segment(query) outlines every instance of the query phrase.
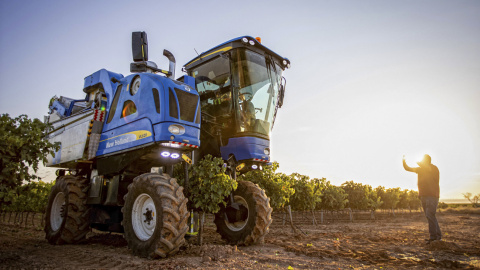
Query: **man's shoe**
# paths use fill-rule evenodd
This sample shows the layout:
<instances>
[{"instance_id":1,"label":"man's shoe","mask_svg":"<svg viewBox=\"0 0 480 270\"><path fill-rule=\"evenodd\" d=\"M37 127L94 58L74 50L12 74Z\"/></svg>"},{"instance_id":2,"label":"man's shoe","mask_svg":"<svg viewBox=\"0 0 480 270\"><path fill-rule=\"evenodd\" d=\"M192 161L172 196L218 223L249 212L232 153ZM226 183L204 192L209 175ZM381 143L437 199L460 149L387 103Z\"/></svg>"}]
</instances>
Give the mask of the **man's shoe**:
<instances>
[{"instance_id":1,"label":"man's shoe","mask_svg":"<svg viewBox=\"0 0 480 270\"><path fill-rule=\"evenodd\" d=\"M440 239L429 239L426 243L427 245L435 242L435 243L443 241Z\"/></svg>"}]
</instances>

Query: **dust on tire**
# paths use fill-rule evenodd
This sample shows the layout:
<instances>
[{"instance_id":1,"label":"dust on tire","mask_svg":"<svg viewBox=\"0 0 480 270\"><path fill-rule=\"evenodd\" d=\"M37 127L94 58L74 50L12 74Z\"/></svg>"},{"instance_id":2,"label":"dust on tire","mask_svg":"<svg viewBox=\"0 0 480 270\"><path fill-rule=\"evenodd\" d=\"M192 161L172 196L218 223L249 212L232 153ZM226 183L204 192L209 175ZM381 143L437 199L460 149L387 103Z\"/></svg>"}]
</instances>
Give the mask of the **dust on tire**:
<instances>
[{"instance_id":1,"label":"dust on tire","mask_svg":"<svg viewBox=\"0 0 480 270\"><path fill-rule=\"evenodd\" d=\"M187 200L183 193L183 188L177 184L176 179L172 178L167 174L146 173L136 177L128 187L128 192L125 196L125 205L122 209L124 217L122 223L125 233L125 237L129 247L135 255L152 258L169 256L178 252L179 247L183 245L185 241L184 237L188 229L187 220L189 215L186 204ZM156 226L151 237L143 241L138 238L132 226L132 211L133 205L137 197L142 194L146 194L150 196L154 202L157 213L155 217L156 219Z\"/></svg>"},{"instance_id":2,"label":"dust on tire","mask_svg":"<svg viewBox=\"0 0 480 270\"><path fill-rule=\"evenodd\" d=\"M86 186L87 179L80 176L74 176L68 175L66 176L62 176L57 179L55 184L52 188L49 197L46 215L45 216L45 225L44 230L46 234L46 238L50 244L68 244L77 243L85 239L87 233L90 231L88 215L88 208L86 204L86 195L83 190ZM59 227L57 230L52 228L51 217L52 204L58 193L64 193L65 203L62 210L63 214L63 218Z\"/></svg>"},{"instance_id":3,"label":"dust on tire","mask_svg":"<svg viewBox=\"0 0 480 270\"><path fill-rule=\"evenodd\" d=\"M222 204L220 211L215 216L215 222L218 232L224 240L231 244L244 245L250 245L259 243L263 243L265 235L268 233L269 227L272 222L271 214L272 210L269 203L269 199L264 192L258 185L248 181L238 181L238 188L233 192L234 196L241 196L247 202L249 211L247 223L240 231L233 231L229 229L225 222L225 208Z\"/></svg>"}]
</instances>

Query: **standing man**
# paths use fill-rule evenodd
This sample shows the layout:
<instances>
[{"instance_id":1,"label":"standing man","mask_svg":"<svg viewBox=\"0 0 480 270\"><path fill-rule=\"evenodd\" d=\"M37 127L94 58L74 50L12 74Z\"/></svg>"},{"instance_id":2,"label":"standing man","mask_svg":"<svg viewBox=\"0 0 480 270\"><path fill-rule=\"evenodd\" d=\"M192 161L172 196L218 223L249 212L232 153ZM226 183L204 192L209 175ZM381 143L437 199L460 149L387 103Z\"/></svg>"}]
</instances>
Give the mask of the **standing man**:
<instances>
[{"instance_id":1,"label":"standing man","mask_svg":"<svg viewBox=\"0 0 480 270\"><path fill-rule=\"evenodd\" d=\"M417 163L419 167L412 168L407 165L405 161L405 156L403 156L403 165L406 171L414 172L418 174L418 189L419 195L429 226L430 239L426 239L428 245L431 241L441 240L441 233L436 216L436 211L439 200L439 171L437 167L431 163L431 157L428 155L424 155L423 160Z\"/></svg>"}]
</instances>

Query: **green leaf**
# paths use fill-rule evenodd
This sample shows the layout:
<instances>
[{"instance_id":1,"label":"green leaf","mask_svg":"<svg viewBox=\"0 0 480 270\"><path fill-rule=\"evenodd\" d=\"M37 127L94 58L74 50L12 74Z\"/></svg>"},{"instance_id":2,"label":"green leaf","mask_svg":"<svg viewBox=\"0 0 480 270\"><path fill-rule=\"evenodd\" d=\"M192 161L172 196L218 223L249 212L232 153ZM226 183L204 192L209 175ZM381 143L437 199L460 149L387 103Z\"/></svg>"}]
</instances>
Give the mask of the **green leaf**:
<instances>
[{"instance_id":1,"label":"green leaf","mask_svg":"<svg viewBox=\"0 0 480 270\"><path fill-rule=\"evenodd\" d=\"M43 124L40 120L36 119L31 120L25 115L21 115L16 118L11 118L7 113L0 116L0 141L2 145L0 155L1 165L2 169L0 173L0 184L7 189L14 189L22 184L22 182L37 178L35 175L28 172L28 166L31 166L36 172L39 162L45 160L47 155L51 150L58 149L58 145L50 143L45 137L43 131L47 129L47 125ZM0 206L4 201L0 199Z\"/></svg>"}]
</instances>

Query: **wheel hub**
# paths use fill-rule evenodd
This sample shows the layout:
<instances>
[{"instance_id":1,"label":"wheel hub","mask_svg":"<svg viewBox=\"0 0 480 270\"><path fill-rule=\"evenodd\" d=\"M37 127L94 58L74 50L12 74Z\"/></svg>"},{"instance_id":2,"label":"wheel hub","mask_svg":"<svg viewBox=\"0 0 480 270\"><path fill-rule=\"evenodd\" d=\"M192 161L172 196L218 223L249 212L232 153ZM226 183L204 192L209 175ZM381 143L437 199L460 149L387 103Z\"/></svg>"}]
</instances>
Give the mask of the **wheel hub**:
<instances>
[{"instance_id":1,"label":"wheel hub","mask_svg":"<svg viewBox=\"0 0 480 270\"><path fill-rule=\"evenodd\" d=\"M249 213L250 215L248 205L245 199L241 196L235 195L234 198L234 203L238 205L238 210L231 206L227 207L225 211L225 218L224 218L226 226L232 231L241 231L246 225L248 221Z\"/></svg>"},{"instance_id":2,"label":"wheel hub","mask_svg":"<svg viewBox=\"0 0 480 270\"><path fill-rule=\"evenodd\" d=\"M146 212L142 214L145 216L145 220L142 222L149 224L147 225L151 225L151 221L153 220L152 212L153 213L149 208L146 208Z\"/></svg>"},{"instance_id":3,"label":"wheel hub","mask_svg":"<svg viewBox=\"0 0 480 270\"><path fill-rule=\"evenodd\" d=\"M156 210L154 202L152 198L146 193L141 193L136 199L133 205L132 212L132 226L135 234L140 240L145 241L151 238L156 228Z\"/></svg>"},{"instance_id":4,"label":"wheel hub","mask_svg":"<svg viewBox=\"0 0 480 270\"><path fill-rule=\"evenodd\" d=\"M248 217L248 210L244 205L236 203L233 203L236 205L231 205L227 207L225 212L228 220L231 223L233 223L246 220Z\"/></svg>"}]
</instances>

